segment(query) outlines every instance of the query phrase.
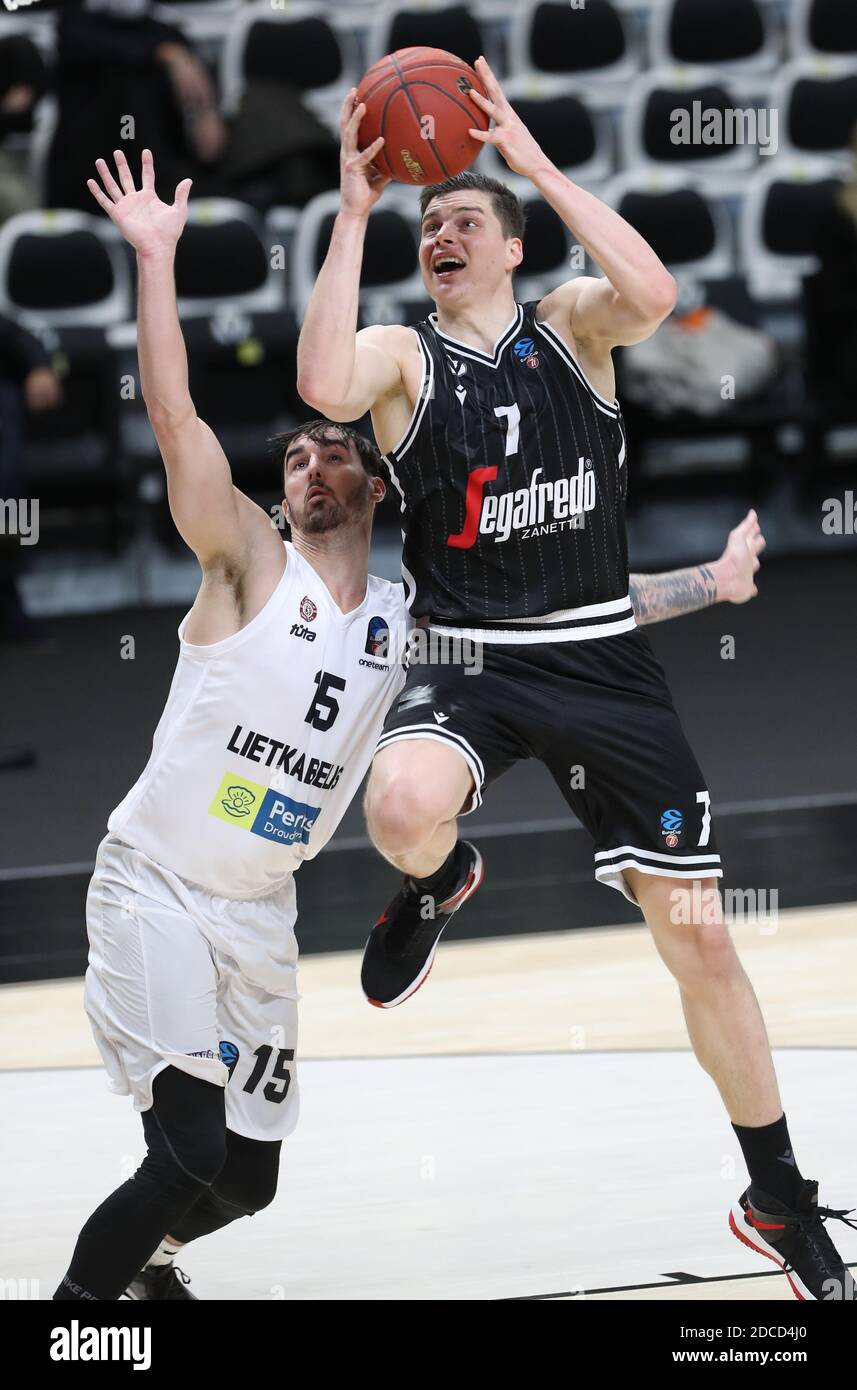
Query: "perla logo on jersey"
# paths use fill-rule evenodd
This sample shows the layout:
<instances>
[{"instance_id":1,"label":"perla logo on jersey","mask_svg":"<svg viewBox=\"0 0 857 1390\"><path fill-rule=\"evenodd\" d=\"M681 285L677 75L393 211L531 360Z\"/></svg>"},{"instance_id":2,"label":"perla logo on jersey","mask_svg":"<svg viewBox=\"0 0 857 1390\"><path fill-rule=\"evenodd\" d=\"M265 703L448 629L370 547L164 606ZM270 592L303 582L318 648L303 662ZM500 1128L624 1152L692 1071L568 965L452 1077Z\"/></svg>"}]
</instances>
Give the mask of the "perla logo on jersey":
<instances>
[{"instance_id":1,"label":"perla logo on jersey","mask_svg":"<svg viewBox=\"0 0 857 1390\"><path fill-rule=\"evenodd\" d=\"M320 813L320 809L292 799L281 792L239 777L232 773L225 773L209 808L209 814L238 828L248 830L255 835L287 845L308 844L312 827Z\"/></svg>"},{"instance_id":2,"label":"perla logo on jersey","mask_svg":"<svg viewBox=\"0 0 857 1390\"><path fill-rule=\"evenodd\" d=\"M558 529L581 526L584 513L594 510L596 503L596 486L591 461L580 456L577 475L553 480L539 481L544 471L541 467L535 470L527 487L496 495L484 496L484 486L496 476L497 469L493 467L473 470L468 479L464 524L460 533L448 536L446 545L456 548L471 548L476 542L477 534L493 536L496 542L505 542L514 531L521 533L521 539L552 533Z\"/></svg>"}]
</instances>

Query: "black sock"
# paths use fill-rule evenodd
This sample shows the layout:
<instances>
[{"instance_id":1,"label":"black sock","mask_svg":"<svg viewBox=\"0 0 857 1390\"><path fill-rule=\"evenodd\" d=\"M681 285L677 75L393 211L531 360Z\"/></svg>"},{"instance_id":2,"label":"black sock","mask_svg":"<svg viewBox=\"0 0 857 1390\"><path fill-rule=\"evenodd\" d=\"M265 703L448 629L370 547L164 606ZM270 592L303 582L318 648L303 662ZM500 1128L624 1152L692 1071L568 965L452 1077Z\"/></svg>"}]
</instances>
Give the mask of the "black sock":
<instances>
[{"instance_id":1,"label":"black sock","mask_svg":"<svg viewBox=\"0 0 857 1390\"><path fill-rule=\"evenodd\" d=\"M416 878L411 875L412 882L419 893L429 895L437 900L442 901L455 889L460 875L460 856L459 852L462 848L460 840L456 842L449 855L435 872L424 878Z\"/></svg>"},{"instance_id":2,"label":"black sock","mask_svg":"<svg viewBox=\"0 0 857 1390\"><path fill-rule=\"evenodd\" d=\"M793 1204L804 1181L798 1169L794 1155L784 1113L778 1120L766 1126L756 1127L732 1126L740 1143L752 1184L789 1205Z\"/></svg>"}]
</instances>

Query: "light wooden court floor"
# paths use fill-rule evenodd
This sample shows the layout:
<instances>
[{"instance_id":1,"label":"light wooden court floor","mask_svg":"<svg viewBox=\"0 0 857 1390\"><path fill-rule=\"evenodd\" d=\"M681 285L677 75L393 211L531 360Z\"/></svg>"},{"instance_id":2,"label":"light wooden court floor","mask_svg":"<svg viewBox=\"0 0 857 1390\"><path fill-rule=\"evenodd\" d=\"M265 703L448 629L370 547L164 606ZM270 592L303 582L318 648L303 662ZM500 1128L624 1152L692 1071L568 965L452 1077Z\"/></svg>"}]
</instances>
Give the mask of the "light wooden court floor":
<instances>
[{"instance_id":1,"label":"light wooden court floor","mask_svg":"<svg viewBox=\"0 0 857 1390\"><path fill-rule=\"evenodd\" d=\"M280 1192L272 1208L189 1249L184 1262L203 1298L551 1298L626 1299L791 1299L786 1281L727 1233L725 1212L746 1183L740 1152L712 1083L691 1057L677 992L644 928L630 927L444 943L426 985L407 1004L389 1012L370 1008L359 991L359 952L305 956L301 970L302 1123L284 1148ZM8 986L0 991L0 1084L7 1120L7 1256L16 1277L38 1278L48 1298L84 1217L143 1155L141 1127L129 1103L109 1097L82 1005L82 980ZM822 1180L821 1201L838 1208L857 1202L857 1107L857 907L848 905L780 913L778 922L733 924L733 938L762 1004L801 1170ZM857 1235L835 1223L831 1230L849 1262L857 1259ZM367 1245L387 1253L366 1269ZM62 1182L51 1178L62 1150Z\"/></svg>"}]
</instances>

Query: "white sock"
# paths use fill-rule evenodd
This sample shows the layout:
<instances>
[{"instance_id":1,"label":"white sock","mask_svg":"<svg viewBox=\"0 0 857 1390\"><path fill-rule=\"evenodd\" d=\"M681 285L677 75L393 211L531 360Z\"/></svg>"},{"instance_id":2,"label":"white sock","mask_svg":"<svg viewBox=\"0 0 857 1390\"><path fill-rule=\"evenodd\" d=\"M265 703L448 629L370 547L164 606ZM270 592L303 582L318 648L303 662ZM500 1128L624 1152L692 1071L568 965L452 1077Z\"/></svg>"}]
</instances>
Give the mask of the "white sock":
<instances>
[{"instance_id":1,"label":"white sock","mask_svg":"<svg viewBox=\"0 0 857 1390\"><path fill-rule=\"evenodd\" d=\"M172 1242L169 1238L165 1238L151 1257L147 1263L147 1268L162 1266L172 1262L176 1254L183 1246L179 1243Z\"/></svg>"}]
</instances>

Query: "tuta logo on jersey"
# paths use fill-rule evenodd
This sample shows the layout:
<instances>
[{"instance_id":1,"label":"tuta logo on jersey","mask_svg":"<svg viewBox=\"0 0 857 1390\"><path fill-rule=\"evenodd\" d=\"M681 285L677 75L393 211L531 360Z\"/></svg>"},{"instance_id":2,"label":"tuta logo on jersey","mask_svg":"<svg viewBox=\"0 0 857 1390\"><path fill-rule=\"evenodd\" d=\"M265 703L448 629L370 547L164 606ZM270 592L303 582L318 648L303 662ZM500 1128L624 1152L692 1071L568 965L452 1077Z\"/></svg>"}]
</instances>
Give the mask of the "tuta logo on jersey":
<instances>
[{"instance_id":1,"label":"tuta logo on jersey","mask_svg":"<svg viewBox=\"0 0 857 1390\"><path fill-rule=\"evenodd\" d=\"M315 641L317 634L304 625L297 624L293 624L290 629L290 635L298 637L310 642Z\"/></svg>"},{"instance_id":2,"label":"tuta logo on jersey","mask_svg":"<svg viewBox=\"0 0 857 1390\"><path fill-rule=\"evenodd\" d=\"M386 657L389 653L390 628L383 617L374 617L369 620L365 650L368 655Z\"/></svg>"},{"instance_id":3,"label":"tuta logo on jersey","mask_svg":"<svg viewBox=\"0 0 857 1390\"><path fill-rule=\"evenodd\" d=\"M484 496L485 486L496 478L497 467L481 467L469 473L466 493L464 522L461 532L447 536L447 546L457 548L472 548L479 535L493 536L495 542L505 542L514 530L524 539L553 534L568 527L577 529L582 526L585 513L594 510L596 503L596 486L591 461L580 456L577 475L550 481L538 481L544 470L540 467L534 471L528 487L496 495Z\"/></svg>"},{"instance_id":4,"label":"tuta logo on jersey","mask_svg":"<svg viewBox=\"0 0 857 1390\"><path fill-rule=\"evenodd\" d=\"M306 594L301 600L299 609L301 618L306 622L311 622L316 618L318 610L316 605Z\"/></svg>"},{"instance_id":5,"label":"tuta logo on jersey","mask_svg":"<svg viewBox=\"0 0 857 1390\"><path fill-rule=\"evenodd\" d=\"M238 781L232 772L223 776L208 813L241 829L245 829L263 838L288 845L308 844L311 830L322 809L292 800L280 791L247 781ZM239 803L247 814L238 819L230 809ZM250 820L251 807L258 806L255 816Z\"/></svg>"}]
</instances>

